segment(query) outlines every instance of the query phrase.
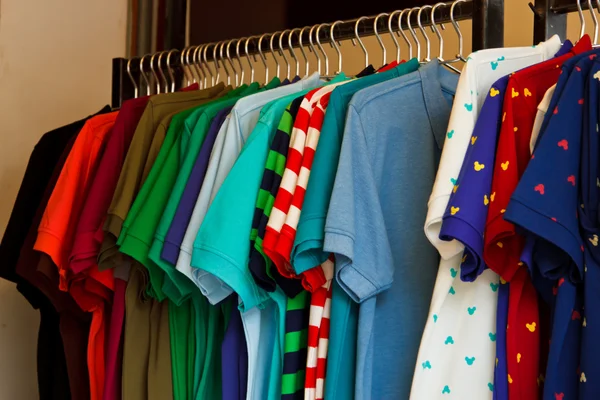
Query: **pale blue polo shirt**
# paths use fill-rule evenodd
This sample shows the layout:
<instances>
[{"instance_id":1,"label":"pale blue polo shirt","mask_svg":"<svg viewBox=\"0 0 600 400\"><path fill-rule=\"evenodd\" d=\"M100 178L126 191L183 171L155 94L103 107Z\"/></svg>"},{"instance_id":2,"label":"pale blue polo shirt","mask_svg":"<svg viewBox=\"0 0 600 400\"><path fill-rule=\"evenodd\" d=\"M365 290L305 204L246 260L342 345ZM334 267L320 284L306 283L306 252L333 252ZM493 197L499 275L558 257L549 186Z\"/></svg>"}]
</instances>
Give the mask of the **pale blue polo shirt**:
<instances>
[{"instance_id":1,"label":"pale blue polo shirt","mask_svg":"<svg viewBox=\"0 0 600 400\"><path fill-rule=\"evenodd\" d=\"M409 397L416 358L429 307L440 257L421 229L427 213L427 203L434 181L459 76L434 61L422 66L418 71L370 87L355 94L349 106L339 163L326 222L324 250L336 254L336 280L353 300L359 303L355 399L405 399Z\"/></svg>"}]
</instances>

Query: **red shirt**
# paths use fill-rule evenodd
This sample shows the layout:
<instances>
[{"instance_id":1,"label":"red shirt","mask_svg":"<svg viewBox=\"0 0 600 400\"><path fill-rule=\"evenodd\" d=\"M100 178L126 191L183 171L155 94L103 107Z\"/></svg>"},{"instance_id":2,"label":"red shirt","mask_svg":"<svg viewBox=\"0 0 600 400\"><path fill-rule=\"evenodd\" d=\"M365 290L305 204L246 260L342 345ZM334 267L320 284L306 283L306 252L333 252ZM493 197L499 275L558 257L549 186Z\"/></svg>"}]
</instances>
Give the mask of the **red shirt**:
<instances>
[{"instance_id":1,"label":"red shirt","mask_svg":"<svg viewBox=\"0 0 600 400\"><path fill-rule=\"evenodd\" d=\"M516 233L514 225L503 219L503 214L516 187L530 159L529 143L538 105L549 88L556 83L560 74L562 64L572 56L591 50L591 40L586 34L567 54L535 65L515 73L510 77L503 105L503 119L496 154L492 187L492 200L489 205L485 234L484 258L487 265L505 280L511 282L510 291L507 333L507 352L509 391L509 399L533 400L538 398L538 387L540 347L540 325L537 294L531 282L527 268L519 261L524 245L524 237Z\"/></svg>"}]
</instances>

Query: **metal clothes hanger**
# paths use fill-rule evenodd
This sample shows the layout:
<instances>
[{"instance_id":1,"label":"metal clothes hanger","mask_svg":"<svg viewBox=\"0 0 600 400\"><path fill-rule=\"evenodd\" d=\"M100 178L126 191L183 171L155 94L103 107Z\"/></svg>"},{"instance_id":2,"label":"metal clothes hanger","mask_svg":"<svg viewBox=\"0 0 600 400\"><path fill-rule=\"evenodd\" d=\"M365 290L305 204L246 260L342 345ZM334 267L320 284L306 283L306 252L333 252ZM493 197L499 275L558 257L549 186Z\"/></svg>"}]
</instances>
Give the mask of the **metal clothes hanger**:
<instances>
[{"instance_id":1,"label":"metal clothes hanger","mask_svg":"<svg viewBox=\"0 0 600 400\"><path fill-rule=\"evenodd\" d=\"M165 51L161 51L159 55L157 60L158 64L158 71L161 77L161 84L164 84L163 89L164 93L168 93L168 82L166 77L163 71L162 62L162 58L169 52Z\"/></svg>"},{"instance_id":2,"label":"metal clothes hanger","mask_svg":"<svg viewBox=\"0 0 600 400\"><path fill-rule=\"evenodd\" d=\"M329 26L328 24L324 23L325 24L321 24L316 28L315 37L317 44L318 47L322 54L323 54L325 62L325 78L329 78L329 59L321 43L320 38L320 29L325 26Z\"/></svg>"},{"instance_id":3,"label":"metal clothes hanger","mask_svg":"<svg viewBox=\"0 0 600 400\"><path fill-rule=\"evenodd\" d=\"M286 64L286 79L290 79L291 68L289 60L285 54L283 47L283 42L282 42L284 34L289 32L290 34L291 30L285 30L280 34L278 43L279 47L279 52L282 57L283 57Z\"/></svg>"},{"instance_id":4,"label":"metal clothes hanger","mask_svg":"<svg viewBox=\"0 0 600 400\"><path fill-rule=\"evenodd\" d=\"M407 44L409 51L409 59L413 59L413 44L409 39L404 32L402 28L402 18L405 13L409 13L410 11L409 9L405 9L400 12L400 13L398 17L398 32L403 38ZM409 22L407 18L407 24L405 25L409 26Z\"/></svg>"},{"instance_id":5,"label":"metal clothes hanger","mask_svg":"<svg viewBox=\"0 0 600 400\"><path fill-rule=\"evenodd\" d=\"M312 37L313 33L313 32L317 27L317 25L315 25L310 28L309 33L309 47L317 59L317 70L320 75L321 71L321 60L319 55L314 46Z\"/></svg>"},{"instance_id":6,"label":"metal clothes hanger","mask_svg":"<svg viewBox=\"0 0 600 400\"><path fill-rule=\"evenodd\" d=\"M360 22L369 18L365 17L359 17L356 22L354 29L355 37L352 41L353 46L356 46L356 42L358 42L365 55L365 67L366 69L369 65L369 55L367 50L364 44L360 38L358 31L358 27L360 23Z\"/></svg>"},{"instance_id":7,"label":"metal clothes hanger","mask_svg":"<svg viewBox=\"0 0 600 400\"><path fill-rule=\"evenodd\" d=\"M150 95L151 93L150 88L150 84L147 78L146 74L144 70L143 64L145 57L149 56L150 55L145 55L141 57L140 62L140 70L141 76L145 82L146 84L146 95Z\"/></svg>"},{"instance_id":8,"label":"metal clothes hanger","mask_svg":"<svg viewBox=\"0 0 600 400\"><path fill-rule=\"evenodd\" d=\"M206 77L204 76L204 72L201 67L201 58L198 62L198 55L202 46L195 46L192 54L191 67L195 72L195 73L198 77L198 82L200 90L201 88L202 90L205 86Z\"/></svg>"},{"instance_id":9,"label":"metal clothes hanger","mask_svg":"<svg viewBox=\"0 0 600 400\"><path fill-rule=\"evenodd\" d=\"M414 7L409 10L407 16L407 25L410 33L413 39L417 45L417 58L420 63L421 61L421 46L415 31L412 26L411 21L411 16L412 12L416 10L420 10L420 8L418 7Z\"/></svg>"},{"instance_id":10,"label":"metal clothes hanger","mask_svg":"<svg viewBox=\"0 0 600 400\"><path fill-rule=\"evenodd\" d=\"M305 27L300 30L299 36L299 40L300 48L302 51L303 55L305 59L305 76L309 76L308 75L310 71L310 63L305 51L304 52L302 38L303 34L306 29L310 29L310 27ZM313 52L310 46L309 48L309 52ZM310 38L310 33L309 36Z\"/></svg>"},{"instance_id":11,"label":"metal clothes hanger","mask_svg":"<svg viewBox=\"0 0 600 400\"><path fill-rule=\"evenodd\" d=\"M423 60L423 62L427 62L431 61L430 55L431 51L431 43L429 38L424 28L423 27L421 20L421 14L425 9L430 8L431 10L432 6L430 5L426 5L422 7L418 10L417 17L417 23L420 31L425 39L426 45L426 55Z\"/></svg>"},{"instance_id":12,"label":"metal clothes hanger","mask_svg":"<svg viewBox=\"0 0 600 400\"><path fill-rule=\"evenodd\" d=\"M211 87L216 85L215 84L215 77L217 74L216 70L211 70L210 66L207 59L207 53L208 47L213 43L209 43L204 46L203 53L203 57L204 63L206 66L211 83Z\"/></svg>"},{"instance_id":13,"label":"metal clothes hanger","mask_svg":"<svg viewBox=\"0 0 600 400\"><path fill-rule=\"evenodd\" d=\"M170 51L169 51L167 55L166 61L167 67L167 71L171 80L170 85L170 93L176 92L175 91L175 87L176 83L175 82L175 78L171 66L170 62L170 58L173 53L177 51L178 50L174 49Z\"/></svg>"},{"instance_id":14,"label":"metal clothes hanger","mask_svg":"<svg viewBox=\"0 0 600 400\"><path fill-rule=\"evenodd\" d=\"M400 61L400 53L401 51L399 43L397 39L396 38L396 34L400 35L397 31L395 34L392 28L393 17L398 13L399 13L403 12L400 10L398 10L391 13L388 18L388 23L387 25L390 36L392 39L396 48L396 57L395 59L398 64Z\"/></svg>"},{"instance_id":15,"label":"metal clothes hanger","mask_svg":"<svg viewBox=\"0 0 600 400\"><path fill-rule=\"evenodd\" d=\"M299 77L300 75L300 67L299 60L293 47L292 42L292 37L294 32L298 31L299 35L299 40L301 39L300 34L301 29L299 28L293 28L295 29L291 29L288 38L288 43L289 51L291 55L295 62L295 76ZM306 61L306 56L302 47L302 44L300 40L299 46L302 53Z\"/></svg>"},{"instance_id":16,"label":"metal clothes hanger","mask_svg":"<svg viewBox=\"0 0 600 400\"><path fill-rule=\"evenodd\" d=\"M459 51L455 59L451 60L446 60L445 63L454 63L460 61L465 62L467 61L463 54L463 36L459 26L454 17L454 9L456 5L460 3L463 3L467 0L455 0L450 9L450 19L453 27L458 36Z\"/></svg>"},{"instance_id":17,"label":"metal clothes hanger","mask_svg":"<svg viewBox=\"0 0 600 400\"><path fill-rule=\"evenodd\" d=\"M161 92L161 88L159 78L157 73L154 67L154 60L158 53L155 53L151 56L150 61L150 68L155 81L156 89L156 94L160 94Z\"/></svg>"},{"instance_id":18,"label":"metal clothes hanger","mask_svg":"<svg viewBox=\"0 0 600 400\"><path fill-rule=\"evenodd\" d=\"M220 67L219 63L217 50L219 45L222 42L217 42L214 44L213 51L213 61L215 68L216 72L216 76L215 79L216 83L219 83L220 79Z\"/></svg>"},{"instance_id":19,"label":"metal clothes hanger","mask_svg":"<svg viewBox=\"0 0 600 400\"><path fill-rule=\"evenodd\" d=\"M258 50L260 57L265 69L265 84L269 82L269 71L266 59L262 51L262 40L269 34L262 34L258 40Z\"/></svg>"},{"instance_id":20,"label":"metal clothes hanger","mask_svg":"<svg viewBox=\"0 0 600 400\"><path fill-rule=\"evenodd\" d=\"M455 72L459 74L462 72L455 67L446 62L443 57L444 45L444 41L443 36L437 26L435 19L435 12L437 8L448 5L446 3L440 2L433 6L431 12L431 25L438 38L439 42L439 50L437 59L441 64ZM444 28L443 23L441 25L443 30Z\"/></svg>"},{"instance_id":21,"label":"metal clothes hanger","mask_svg":"<svg viewBox=\"0 0 600 400\"><path fill-rule=\"evenodd\" d=\"M251 36L246 39L245 44L245 51L247 60L249 65L251 69L251 77L250 81L251 83L255 81L254 79L255 77L255 70L254 66L251 61L253 57L255 62L257 62L255 53L254 55L253 53L252 58L249 54L248 47L249 41L256 38L255 36Z\"/></svg>"},{"instance_id":22,"label":"metal clothes hanger","mask_svg":"<svg viewBox=\"0 0 600 400\"><path fill-rule=\"evenodd\" d=\"M584 36L585 32L585 19L583 13L583 11L581 5L581 0L577 0L577 10L579 17L581 30L580 28L580 39Z\"/></svg>"},{"instance_id":23,"label":"metal clothes hanger","mask_svg":"<svg viewBox=\"0 0 600 400\"><path fill-rule=\"evenodd\" d=\"M592 44L595 46L597 42L598 36L598 20L595 14L592 4L591 0L587 0L588 8L590 12L591 16L594 26L594 38Z\"/></svg>"},{"instance_id":24,"label":"metal clothes hanger","mask_svg":"<svg viewBox=\"0 0 600 400\"><path fill-rule=\"evenodd\" d=\"M242 64L240 56L240 44L242 40L247 39L245 38L239 38L241 39L237 39L236 48L236 56L239 66L240 72L241 70L240 77L240 85L243 85L244 83L245 71Z\"/></svg>"},{"instance_id":25,"label":"metal clothes hanger","mask_svg":"<svg viewBox=\"0 0 600 400\"><path fill-rule=\"evenodd\" d=\"M193 52L196 50L196 46L190 46L186 54L186 64L188 68L189 72L192 77L192 83L197 83L200 87L202 84L202 77L199 73L198 70L194 64ZM192 57L191 61L190 59L190 54Z\"/></svg>"},{"instance_id":26,"label":"metal clothes hanger","mask_svg":"<svg viewBox=\"0 0 600 400\"><path fill-rule=\"evenodd\" d=\"M185 82L184 81L185 86L189 86L191 83L195 81L195 76L189 70L189 51L190 47L185 47L180 53L180 64L182 68Z\"/></svg>"},{"instance_id":27,"label":"metal clothes hanger","mask_svg":"<svg viewBox=\"0 0 600 400\"><path fill-rule=\"evenodd\" d=\"M274 59L276 64L276 72L275 76L280 78L280 72L281 68L280 63L278 59L275 54L275 51L273 45L273 41L275 37L275 35L280 34L281 34L281 30L271 34L270 37L269 44L269 48Z\"/></svg>"},{"instance_id":28,"label":"metal clothes hanger","mask_svg":"<svg viewBox=\"0 0 600 400\"><path fill-rule=\"evenodd\" d=\"M330 31L330 36L331 44L334 48L335 49L338 56L338 64L337 71L335 72L335 76L343 71L342 66L342 53L340 49L341 42L340 44L335 40L334 35L334 29L337 24L343 23L343 21L339 20L331 24Z\"/></svg>"},{"instance_id":29,"label":"metal clothes hanger","mask_svg":"<svg viewBox=\"0 0 600 400\"><path fill-rule=\"evenodd\" d=\"M226 50L225 55L226 53L226 58L234 74L235 80L235 86L238 87L239 85L239 74L235 67L230 54L230 47L232 43L233 42L237 39L233 39L227 42Z\"/></svg>"},{"instance_id":30,"label":"metal clothes hanger","mask_svg":"<svg viewBox=\"0 0 600 400\"><path fill-rule=\"evenodd\" d=\"M203 55L207 46L208 45L204 44L199 46L198 53L198 66L201 71L202 69L203 77L204 75L203 84L204 88L208 88L210 83L209 79L212 80L212 76L210 70L207 65L205 61L203 61Z\"/></svg>"},{"instance_id":31,"label":"metal clothes hanger","mask_svg":"<svg viewBox=\"0 0 600 400\"><path fill-rule=\"evenodd\" d=\"M219 57L221 65L224 70L227 77L227 85L231 85L231 75L229 70L225 62L224 51L225 45L228 41L222 41L220 44L219 53Z\"/></svg>"},{"instance_id":32,"label":"metal clothes hanger","mask_svg":"<svg viewBox=\"0 0 600 400\"><path fill-rule=\"evenodd\" d=\"M127 72L127 73L134 87L134 98L138 98L139 94L139 89L137 83L133 77L131 71L131 63L132 59L129 59L127 63L127 68L126 66Z\"/></svg>"},{"instance_id":33,"label":"metal clothes hanger","mask_svg":"<svg viewBox=\"0 0 600 400\"><path fill-rule=\"evenodd\" d=\"M387 63L387 53L386 48L379 34L377 27L380 18L384 16L389 16L389 14L387 13L380 13L375 17L373 25L374 34L379 44L382 49L382 62L381 67L385 66Z\"/></svg>"}]
</instances>

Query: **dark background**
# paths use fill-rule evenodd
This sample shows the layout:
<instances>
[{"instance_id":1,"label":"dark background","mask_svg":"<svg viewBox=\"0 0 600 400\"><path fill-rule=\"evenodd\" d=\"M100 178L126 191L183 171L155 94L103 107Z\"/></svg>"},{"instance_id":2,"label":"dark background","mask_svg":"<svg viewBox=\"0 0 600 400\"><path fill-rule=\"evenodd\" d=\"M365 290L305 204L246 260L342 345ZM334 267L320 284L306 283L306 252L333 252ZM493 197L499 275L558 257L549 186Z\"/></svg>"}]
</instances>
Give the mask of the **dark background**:
<instances>
[{"instance_id":1,"label":"dark background","mask_svg":"<svg viewBox=\"0 0 600 400\"><path fill-rule=\"evenodd\" d=\"M321 23L351 19L386 12L435 3L433 0L360 0L357 5L352 5L348 2L328 0L215 0L208 2L197 0L192 0L191 9L191 15L190 44L198 44L271 32Z\"/></svg>"}]
</instances>

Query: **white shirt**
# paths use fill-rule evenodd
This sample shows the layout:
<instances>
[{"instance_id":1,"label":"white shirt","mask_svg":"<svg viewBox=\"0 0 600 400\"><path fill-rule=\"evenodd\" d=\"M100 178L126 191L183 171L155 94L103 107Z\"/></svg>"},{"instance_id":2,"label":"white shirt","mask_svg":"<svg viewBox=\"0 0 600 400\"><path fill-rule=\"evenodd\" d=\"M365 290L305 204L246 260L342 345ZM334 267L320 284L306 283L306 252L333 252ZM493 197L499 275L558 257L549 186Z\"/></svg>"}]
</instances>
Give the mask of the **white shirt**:
<instances>
[{"instance_id":1,"label":"white shirt","mask_svg":"<svg viewBox=\"0 0 600 400\"><path fill-rule=\"evenodd\" d=\"M556 85L557 84L553 84L546 92L542 100L538 106L538 110L535 119L530 141L530 150L531 154L533 154L542 125L544 119L555 91Z\"/></svg>"},{"instance_id":2,"label":"white shirt","mask_svg":"<svg viewBox=\"0 0 600 400\"><path fill-rule=\"evenodd\" d=\"M442 256L428 316L420 347L411 390L411 400L458 399L484 400L493 398L495 358L495 345L496 321L498 275L488 269L473 282L461 282L460 277L460 266L464 245L458 241L444 242L439 239L443 215L462 165L475 123L482 105L493 83L503 76L528 66L551 58L561 47L560 39L555 35L546 42L534 47L490 49L472 53L465 65L458 84L437 176L430 198L427 218L425 224L425 233Z\"/></svg>"}]
</instances>

